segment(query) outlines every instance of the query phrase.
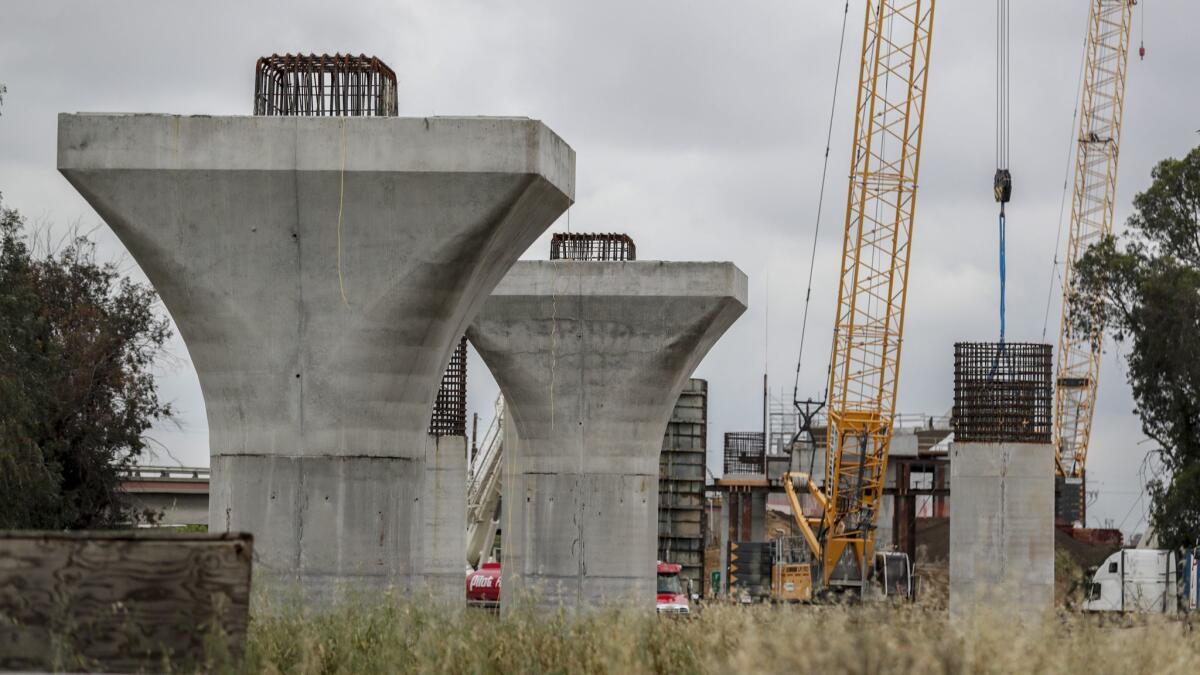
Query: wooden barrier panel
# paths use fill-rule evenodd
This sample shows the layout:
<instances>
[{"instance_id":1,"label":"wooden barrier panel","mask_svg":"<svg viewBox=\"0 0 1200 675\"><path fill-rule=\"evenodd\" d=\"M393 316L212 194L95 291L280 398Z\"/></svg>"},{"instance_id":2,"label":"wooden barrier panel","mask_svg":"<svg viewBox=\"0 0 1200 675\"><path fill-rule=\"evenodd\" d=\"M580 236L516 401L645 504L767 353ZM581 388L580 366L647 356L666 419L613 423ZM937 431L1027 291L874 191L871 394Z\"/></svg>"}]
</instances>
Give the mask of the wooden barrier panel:
<instances>
[{"instance_id":1,"label":"wooden barrier panel","mask_svg":"<svg viewBox=\"0 0 1200 675\"><path fill-rule=\"evenodd\" d=\"M27 669L52 670L162 671L168 662L173 666L203 666L207 655L227 649L230 659L240 659L247 629L253 542L250 534L171 534L147 530L75 532L0 531L0 670Z\"/></svg>"}]
</instances>

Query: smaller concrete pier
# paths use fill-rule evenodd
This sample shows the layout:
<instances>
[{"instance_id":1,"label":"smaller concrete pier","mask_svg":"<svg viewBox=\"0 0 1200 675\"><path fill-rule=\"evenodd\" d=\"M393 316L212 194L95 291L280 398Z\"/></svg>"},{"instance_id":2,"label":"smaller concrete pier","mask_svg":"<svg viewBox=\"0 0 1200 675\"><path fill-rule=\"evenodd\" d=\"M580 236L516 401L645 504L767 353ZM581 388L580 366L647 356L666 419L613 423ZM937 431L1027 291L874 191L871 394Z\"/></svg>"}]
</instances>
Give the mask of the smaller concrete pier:
<instances>
[{"instance_id":1,"label":"smaller concrete pier","mask_svg":"<svg viewBox=\"0 0 1200 675\"><path fill-rule=\"evenodd\" d=\"M950 585L950 610L959 615L984 606L1035 615L1050 611L1054 601L1054 454L1052 445L1029 443L955 443L951 450Z\"/></svg>"},{"instance_id":2,"label":"smaller concrete pier","mask_svg":"<svg viewBox=\"0 0 1200 675\"><path fill-rule=\"evenodd\" d=\"M511 418L505 448L503 533L504 607L532 600L546 606L587 607L609 601L632 602L651 608L654 602L657 523L658 458L668 417L687 379L715 342L747 308L747 278L733 263L649 262L518 261L491 296L467 334L500 384Z\"/></svg>"}]
</instances>

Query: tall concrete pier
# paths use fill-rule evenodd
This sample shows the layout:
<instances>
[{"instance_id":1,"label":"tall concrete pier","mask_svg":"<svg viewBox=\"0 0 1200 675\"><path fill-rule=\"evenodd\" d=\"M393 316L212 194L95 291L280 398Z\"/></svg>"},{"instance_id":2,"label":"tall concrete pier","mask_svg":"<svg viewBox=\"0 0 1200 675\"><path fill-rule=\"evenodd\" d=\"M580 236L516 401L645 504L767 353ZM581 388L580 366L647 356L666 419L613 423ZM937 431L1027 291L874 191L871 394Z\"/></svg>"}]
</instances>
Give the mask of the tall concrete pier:
<instances>
[{"instance_id":1,"label":"tall concrete pier","mask_svg":"<svg viewBox=\"0 0 1200 675\"><path fill-rule=\"evenodd\" d=\"M1051 610L1054 598L1054 449L1052 442L1053 369L1051 345L1019 342L982 343L956 342L954 352L954 440L950 452L950 612L960 616L977 611L1004 611L1035 620Z\"/></svg>"},{"instance_id":2,"label":"tall concrete pier","mask_svg":"<svg viewBox=\"0 0 1200 675\"><path fill-rule=\"evenodd\" d=\"M685 382L707 351L747 307L747 277L731 263L595 262L562 261L518 262L495 290L467 334L499 382L511 421L505 445L503 535L504 602L506 606L533 598L544 605L587 606L606 601L625 601L654 606L659 454L668 418Z\"/></svg>"},{"instance_id":3,"label":"tall concrete pier","mask_svg":"<svg viewBox=\"0 0 1200 675\"><path fill-rule=\"evenodd\" d=\"M299 581L309 598L324 599L341 590L370 591L390 584L407 591L424 590L441 552L423 550L427 539L451 535L462 547L463 525L445 525L441 507L426 508L426 453L440 451L426 433L443 368L459 337L511 264L570 204L574 191L574 151L539 121L520 118L426 118L204 117L80 114L59 116L58 168L116 232L156 287L182 333L205 395L212 455L211 529L254 533L257 580ZM456 575L436 575L451 582L462 599L461 567ZM429 522L449 532L425 532Z\"/></svg>"}]
</instances>

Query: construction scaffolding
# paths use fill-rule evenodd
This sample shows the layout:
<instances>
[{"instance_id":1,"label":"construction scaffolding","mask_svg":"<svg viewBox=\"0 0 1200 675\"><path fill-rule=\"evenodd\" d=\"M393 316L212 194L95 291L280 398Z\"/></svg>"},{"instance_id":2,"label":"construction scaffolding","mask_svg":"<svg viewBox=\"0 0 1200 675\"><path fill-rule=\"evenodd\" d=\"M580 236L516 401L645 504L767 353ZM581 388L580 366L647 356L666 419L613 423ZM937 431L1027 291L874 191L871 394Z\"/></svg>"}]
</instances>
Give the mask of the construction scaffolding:
<instances>
[{"instance_id":1,"label":"construction scaffolding","mask_svg":"<svg viewBox=\"0 0 1200 675\"><path fill-rule=\"evenodd\" d=\"M256 64L254 106L254 115L264 116L397 116L398 110L396 74L377 57L336 54L330 55L273 54L259 59Z\"/></svg>"}]
</instances>

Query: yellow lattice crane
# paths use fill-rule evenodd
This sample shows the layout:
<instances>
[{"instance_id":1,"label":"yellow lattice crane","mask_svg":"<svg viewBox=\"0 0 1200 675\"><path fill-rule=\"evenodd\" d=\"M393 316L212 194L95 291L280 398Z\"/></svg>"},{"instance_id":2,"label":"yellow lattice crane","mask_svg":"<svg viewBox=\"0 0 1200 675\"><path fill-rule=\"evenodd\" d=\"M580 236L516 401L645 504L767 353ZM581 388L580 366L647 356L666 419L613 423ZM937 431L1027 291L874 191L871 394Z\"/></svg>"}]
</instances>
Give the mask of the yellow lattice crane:
<instances>
[{"instance_id":1,"label":"yellow lattice crane","mask_svg":"<svg viewBox=\"0 0 1200 675\"><path fill-rule=\"evenodd\" d=\"M898 380L913 221L915 211L935 0L869 0L866 4L838 298L830 369L825 481L821 489L804 474L788 474L784 480L799 525L820 566L822 585L836 584L834 569L848 551L857 574L847 582L856 585L865 579L872 557L875 524L883 492ZM804 519L793 491L793 481L804 483L824 510L821 518Z\"/></svg>"},{"instance_id":2,"label":"yellow lattice crane","mask_svg":"<svg viewBox=\"0 0 1200 675\"><path fill-rule=\"evenodd\" d=\"M1093 0L1090 12L1079 114L1080 121L1075 158L1075 175L1063 286L1063 300L1058 344L1055 417L1056 473L1062 478L1083 479L1097 392L1102 335L1099 331L1088 333L1074 330L1075 318L1069 300L1075 289L1075 264L1087 248L1112 232L1112 225L1131 27L1133 0Z\"/></svg>"}]
</instances>

